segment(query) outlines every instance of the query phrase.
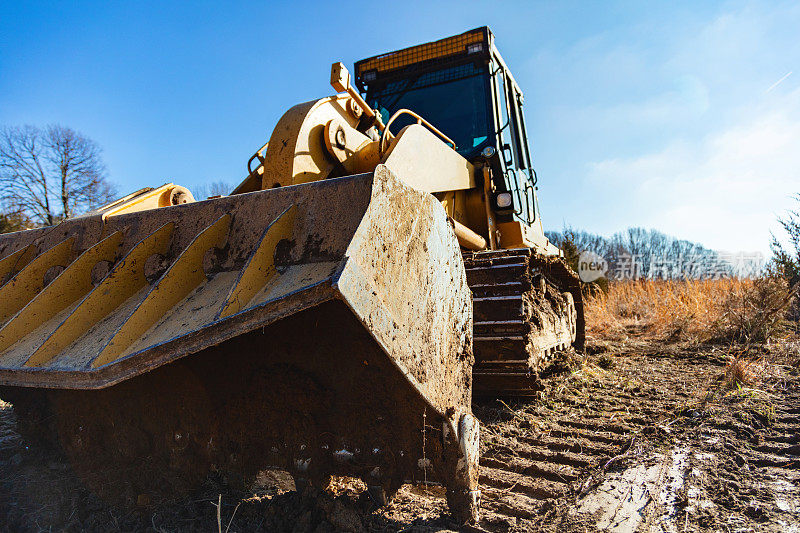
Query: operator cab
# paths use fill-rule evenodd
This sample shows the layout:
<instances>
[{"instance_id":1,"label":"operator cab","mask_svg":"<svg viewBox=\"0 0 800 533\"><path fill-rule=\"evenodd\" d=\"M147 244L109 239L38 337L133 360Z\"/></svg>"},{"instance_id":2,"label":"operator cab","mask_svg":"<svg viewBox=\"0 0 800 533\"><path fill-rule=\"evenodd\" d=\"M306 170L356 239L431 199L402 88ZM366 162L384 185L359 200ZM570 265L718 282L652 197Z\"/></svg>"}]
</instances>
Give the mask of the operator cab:
<instances>
[{"instance_id":1,"label":"operator cab","mask_svg":"<svg viewBox=\"0 0 800 533\"><path fill-rule=\"evenodd\" d=\"M362 60L355 64L355 82L369 105L380 113L384 123L399 110L408 109L423 117L455 142L457 152L472 162L487 161L492 170L494 209L500 221L516 219L531 225L538 218L535 194L536 176L531 164L523 109L523 94L494 45L494 37L488 27L481 27L459 35ZM411 115L402 115L390 125L392 133L396 134L404 127L417 121Z\"/></svg>"}]
</instances>

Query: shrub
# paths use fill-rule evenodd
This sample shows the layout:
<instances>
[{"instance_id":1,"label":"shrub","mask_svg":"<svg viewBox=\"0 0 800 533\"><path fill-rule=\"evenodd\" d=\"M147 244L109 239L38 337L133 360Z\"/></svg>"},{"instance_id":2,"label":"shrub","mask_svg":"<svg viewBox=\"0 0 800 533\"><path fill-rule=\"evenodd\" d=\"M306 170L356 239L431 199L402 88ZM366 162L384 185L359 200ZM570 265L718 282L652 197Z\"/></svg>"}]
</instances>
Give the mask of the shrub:
<instances>
[{"instance_id":1,"label":"shrub","mask_svg":"<svg viewBox=\"0 0 800 533\"><path fill-rule=\"evenodd\" d=\"M792 292L787 281L783 277L771 274L767 274L750 282L733 287L721 304L722 314L716 328L718 339L749 343L767 342L784 328L786 321L786 312L792 300Z\"/></svg>"},{"instance_id":2,"label":"shrub","mask_svg":"<svg viewBox=\"0 0 800 533\"><path fill-rule=\"evenodd\" d=\"M800 212L792 210L785 219L779 219L779 222L783 228L790 244L786 247L773 235L772 238L771 247L774 255L773 260L773 269L785 278L791 286L796 286L800 281ZM800 202L800 194L795 197Z\"/></svg>"},{"instance_id":3,"label":"shrub","mask_svg":"<svg viewBox=\"0 0 800 533\"><path fill-rule=\"evenodd\" d=\"M756 342L765 342L781 330L786 310L791 298L788 284L780 276L768 275L754 280L731 278L716 280L696 280L674 281L650 280L612 282L607 292L598 292L586 297L587 332L593 337L614 340L623 338L633 330L666 340Z\"/></svg>"}]
</instances>

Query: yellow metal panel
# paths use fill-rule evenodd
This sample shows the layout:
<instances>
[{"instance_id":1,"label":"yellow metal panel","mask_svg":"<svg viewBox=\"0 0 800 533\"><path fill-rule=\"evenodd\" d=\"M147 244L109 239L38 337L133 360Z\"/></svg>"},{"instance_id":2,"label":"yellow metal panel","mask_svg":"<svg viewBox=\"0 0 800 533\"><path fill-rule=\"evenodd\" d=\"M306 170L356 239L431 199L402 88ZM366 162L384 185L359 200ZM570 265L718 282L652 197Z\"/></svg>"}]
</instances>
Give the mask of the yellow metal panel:
<instances>
[{"instance_id":1,"label":"yellow metal panel","mask_svg":"<svg viewBox=\"0 0 800 533\"><path fill-rule=\"evenodd\" d=\"M213 247L221 248L226 241L232 217L227 213L203 230L181 254L132 313L92 363L92 367L96 368L115 360L134 342L161 319L167 312L181 301L199 285L207 279L203 267L203 259L206 252Z\"/></svg>"},{"instance_id":2,"label":"yellow metal panel","mask_svg":"<svg viewBox=\"0 0 800 533\"><path fill-rule=\"evenodd\" d=\"M323 136L325 124L335 119L354 128L359 121L347 109L347 103L350 99L350 95L342 94L296 105L288 110L280 119L274 129L269 141L264 158L261 189L266 189L315 181L327 178L335 168L337 162L328 154ZM366 136L352 129L348 133L367 141Z\"/></svg>"},{"instance_id":3,"label":"yellow metal panel","mask_svg":"<svg viewBox=\"0 0 800 533\"><path fill-rule=\"evenodd\" d=\"M98 286L94 288L63 322L31 356L25 366L41 366L49 361L78 338L93 325L103 318L147 284L144 269L147 258L155 254L166 254L174 227L173 222L164 225L137 244L115 267L112 271Z\"/></svg>"},{"instance_id":4,"label":"yellow metal panel","mask_svg":"<svg viewBox=\"0 0 800 533\"><path fill-rule=\"evenodd\" d=\"M455 191L450 191L446 192L440 193L435 194L436 198L439 200L448 216L455 219Z\"/></svg>"},{"instance_id":5,"label":"yellow metal panel","mask_svg":"<svg viewBox=\"0 0 800 533\"><path fill-rule=\"evenodd\" d=\"M145 188L117 200L77 218L101 215L103 220L112 216L153 209L186 203L195 202L194 197L188 189L171 183L167 183L157 188Z\"/></svg>"},{"instance_id":6,"label":"yellow metal panel","mask_svg":"<svg viewBox=\"0 0 800 533\"><path fill-rule=\"evenodd\" d=\"M116 232L88 249L73 262L51 283L31 300L25 307L0 329L0 351L4 350L62 311L92 290L93 286L91 273L94 266L101 261L113 261L123 236L121 232Z\"/></svg>"},{"instance_id":7,"label":"yellow metal panel","mask_svg":"<svg viewBox=\"0 0 800 533\"><path fill-rule=\"evenodd\" d=\"M500 235L500 247L506 249L525 247L533 248L536 252L545 255L560 255L560 250L550 242L545 235L538 231L538 228L529 226L518 221L513 222L499 223L498 227Z\"/></svg>"},{"instance_id":8,"label":"yellow metal panel","mask_svg":"<svg viewBox=\"0 0 800 533\"><path fill-rule=\"evenodd\" d=\"M475 188L475 169L466 159L445 144L425 127L417 124L413 124L404 128L397 137L383 164L406 184L421 191L432 193Z\"/></svg>"},{"instance_id":9,"label":"yellow metal panel","mask_svg":"<svg viewBox=\"0 0 800 533\"><path fill-rule=\"evenodd\" d=\"M216 318L223 318L241 311L277 272L274 263L274 255L277 244L282 240L290 238L293 231L295 216L297 208L293 205L282 213L266 228L260 241L252 253L234 285L231 289L223 307Z\"/></svg>"},{"instance_id":10,"label":"yellow metal panel","mask_svg":"<svg viewBox=\"0 0 800 533\"><path fill-rule=\"evenodd\" d=\"M73 254L74 237L70 237L42 253L34 259L24 268L20 271L6 284L0 288L0 322L4 322L20 310L29 302L43 289L45 273L54 266L61 266L66 267L71 261Z\"/></svg>"},{"instance_id":11,"label":"yellow metal panel","mask_svg":"<svg viewBox=\"0 0 800 533\"><path fill-rule=\"evenodd\" d=\"M120 203L111 207L102 213L104 218L124 213L132 212L163 207L170 205L169 201L169 197L174 184L169 183L162 186L140 194L135 197Z\"/></svg>"},{"instance_id":12,"label":"yellow metal panel","mask_svg":"<svg viewBox=\"0 0 800 533\"><path fill-rule=\"evenodd\" d=\"M7 256L0 260L0 285L2 285L4 279L10 274L17 272L26 266L36 255L36 247L33 245L29 245Z\"/></svg>"},{"instance_id":13,"label":"yellow metal panel","mask_svg":"<svg viewBox=\"0 0 800 533\"><path fill-rule=\"evenodd\" d=\"M529 247L533 247L534 243L527 240L525 238L522 225L519 221L512 221L514 222L503 223L499 223L498 227L500 234L500 247L506 249Z\"/></svg>"}]
</instances>

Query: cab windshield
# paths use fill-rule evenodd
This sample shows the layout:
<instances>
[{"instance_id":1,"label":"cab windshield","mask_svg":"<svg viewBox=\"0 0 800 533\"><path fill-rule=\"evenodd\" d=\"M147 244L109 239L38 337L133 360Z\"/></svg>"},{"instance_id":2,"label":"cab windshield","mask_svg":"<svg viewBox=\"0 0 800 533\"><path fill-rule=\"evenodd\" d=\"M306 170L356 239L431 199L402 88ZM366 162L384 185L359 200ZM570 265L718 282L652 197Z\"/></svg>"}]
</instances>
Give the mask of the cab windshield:
<instances>
[{"instance_id":1,"label":"cab windshield","mask_svg":"<svg viewBox=\"0 0 800 533\"><path fill-rule=\"evenodd\" d=\"M370 87L367 98L369 104L380 111L384 123L399 109L408 109L420 115L454 141L459 152L466 157L488 140L489 126L487 104L487 76L472 63L471 63L419 75ZM404 115L391 124L391 131L396 134L404 127L415 122L412 116Z\"/></svg>"}]
</instances>

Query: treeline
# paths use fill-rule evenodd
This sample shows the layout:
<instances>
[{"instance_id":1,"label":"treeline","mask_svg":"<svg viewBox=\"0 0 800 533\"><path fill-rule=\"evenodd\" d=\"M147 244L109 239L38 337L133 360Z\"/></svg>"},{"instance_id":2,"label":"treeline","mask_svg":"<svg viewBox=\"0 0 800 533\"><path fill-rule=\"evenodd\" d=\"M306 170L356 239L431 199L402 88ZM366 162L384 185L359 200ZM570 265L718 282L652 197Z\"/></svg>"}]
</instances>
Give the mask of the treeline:
<instances>
[{"instance_id":1,"label":"treeline","mask_svg":"<svg viewBox=\"0 0 800 533\"><path fill-rule=\"evenodd\" d=\"M726 253L713 250L691 241L678 239L658 231L641 228L631 228L607 237L568 227L559 232L546 231L547 238L564 250L566 258L577 270L580 253L590 252L603 258L607 265L607 277L622 279L707 279L727 277L751 277L759 274L763 268L764 258L760 253Z\"/></svg>"}]
</instances>

